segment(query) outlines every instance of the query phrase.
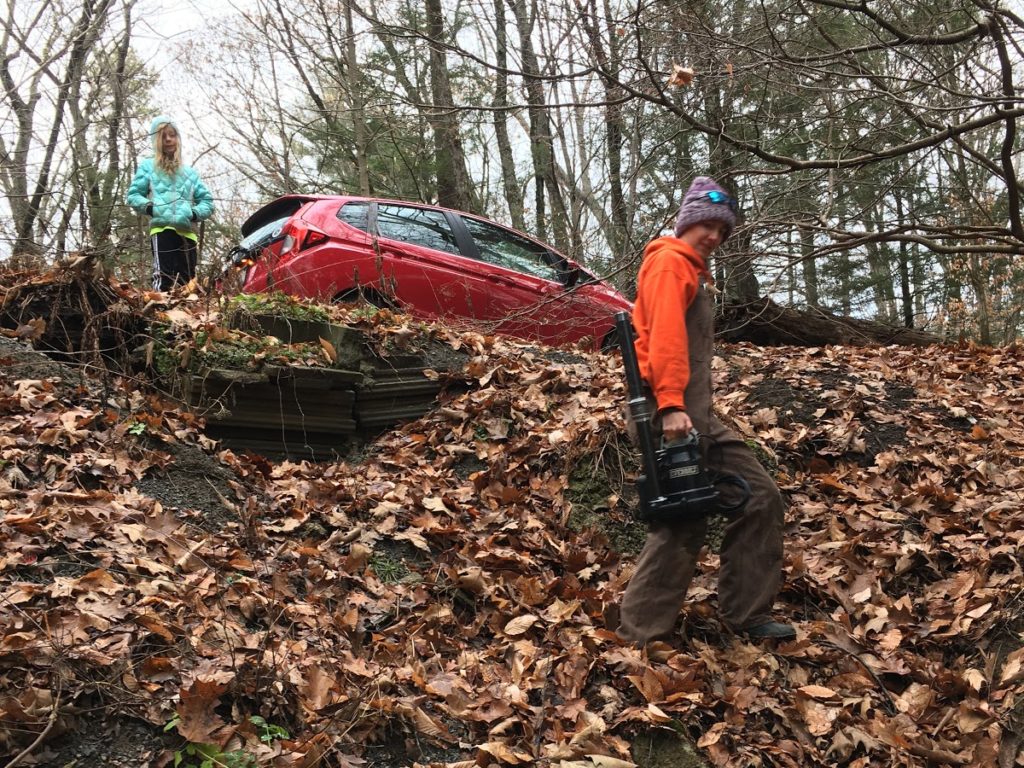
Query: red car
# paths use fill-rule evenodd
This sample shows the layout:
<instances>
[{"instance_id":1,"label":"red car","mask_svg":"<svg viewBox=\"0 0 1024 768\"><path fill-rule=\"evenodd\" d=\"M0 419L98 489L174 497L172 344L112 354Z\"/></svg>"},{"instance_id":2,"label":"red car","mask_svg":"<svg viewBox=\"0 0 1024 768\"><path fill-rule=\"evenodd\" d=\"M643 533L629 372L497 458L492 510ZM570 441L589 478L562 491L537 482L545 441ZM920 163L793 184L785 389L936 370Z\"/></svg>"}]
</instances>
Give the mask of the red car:
<instances>
[{"instance_id":1,"label":"red car","mask_svg":"<svg viewBox=\"0 0 1024 768\"><path fill-rule=\"evenodd\" d=\"M243 241L232 250L232 264L244 269L243 292L279 290L296 296L331 301L349 301L362 297L379 306L394 306L422 319L470 320L475 327L554 345L580 341L604 348L615 343L614 313L633 308L623 295L550 247L523 234L474 215L434 206L397 201L346 196L286 195L262 207L242 225Z\"/></svg>"}]
</instances>

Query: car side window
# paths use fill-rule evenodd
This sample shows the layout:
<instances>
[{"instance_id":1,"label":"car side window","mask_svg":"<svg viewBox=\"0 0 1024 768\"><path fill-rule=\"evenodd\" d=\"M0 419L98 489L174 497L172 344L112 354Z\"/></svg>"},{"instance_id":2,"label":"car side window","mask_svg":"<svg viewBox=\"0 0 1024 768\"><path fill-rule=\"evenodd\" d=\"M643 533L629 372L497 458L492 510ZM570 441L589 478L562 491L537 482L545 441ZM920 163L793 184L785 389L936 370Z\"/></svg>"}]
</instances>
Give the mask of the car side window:
<instances>
[{"instance_id":1,"label":"car side window","mask_svg":"<svg viewBox=\"0 0 1024 768\"><path fill-rule=\"evenodd\" d=\"M514 233L475 219L463 216L463 221L474 239L482 259L486 262L525 274L552 281L559 281L559 271L549 263L547 250L539 245Z\"/></svg>"},{"instance_id":2,"label":"car side window","mask_svg":"<svg viewBox=\"0 0 1024 768\"><path fill-rule=\"evenodd\" d=\"M403 206L379 204L377 215L377 229L380 236L437 250L457 254L461 254L456 239L444 215L439 211Z\"/></svg>"},{"instance_id":3,"label":"car side window","mask_svg":"<svg viewBox=\"0 0 1024 768\"><path fill-rule=\"evenodd\" d=\"M369 202L354 201L343 204L337 213L337 218L343 222L355 228L365 232L368 231L368 222Z\"/></svg>"}]
</instances>

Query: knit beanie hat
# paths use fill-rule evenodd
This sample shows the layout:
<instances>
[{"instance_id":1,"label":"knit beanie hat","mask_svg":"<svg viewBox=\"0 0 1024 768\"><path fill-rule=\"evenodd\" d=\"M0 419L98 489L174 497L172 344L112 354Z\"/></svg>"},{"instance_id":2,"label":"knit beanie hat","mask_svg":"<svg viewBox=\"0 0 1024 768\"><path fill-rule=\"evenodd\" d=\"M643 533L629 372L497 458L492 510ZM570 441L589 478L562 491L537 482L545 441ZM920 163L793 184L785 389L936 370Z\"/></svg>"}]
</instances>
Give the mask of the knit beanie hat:
<instances>
[{"instance_id":1,"label":"knit beanie hat","mask_svg":"<svg viewBox=\"0 0 1024 768\"><path fill-rule=\"evenodd\" d=\"M710 177L696 177L685 194L675 222L674 233L677 238L689 227L699 222L712 220L724 222L727 228L723 241L728 238L736 224L736 200Z\"/></svg>"},{"instance_id":2,"label":"knit beanie hat","mask_svg":"<svg viewBox=\"0 0 1024 768\"><path fill-rule=\"evenodd\" d=\"M176 124L169 116L161 115L154 118L150 126L149 133L150 137L154 137L163 125L167 124L174 128L176 132L180 133Z\"/></svg>"}]
</instances>

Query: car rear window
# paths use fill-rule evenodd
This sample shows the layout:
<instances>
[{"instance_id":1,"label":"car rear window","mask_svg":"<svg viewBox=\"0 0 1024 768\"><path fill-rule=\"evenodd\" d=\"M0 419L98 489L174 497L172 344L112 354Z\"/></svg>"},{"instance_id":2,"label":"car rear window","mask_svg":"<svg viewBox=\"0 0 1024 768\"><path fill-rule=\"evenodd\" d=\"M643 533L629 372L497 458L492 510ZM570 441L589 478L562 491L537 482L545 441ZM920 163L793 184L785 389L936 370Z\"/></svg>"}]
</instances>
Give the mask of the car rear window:
<instances>
[{"instance_id":1,"label":"car rear window","mask_svg":"<svg viewBox=\"0 0 1024 768\"><path fill-rule=\"evenodd\" d=\"M559 271L548 262L548 251L539 245L510 231L464 216L463 220L474 239L482 259L489 263L522 273L553 281L559 281Z\"/></svg>"},{"instance_id":2,"label":"car rear window","mask_svg":"<svg viewBox=\"0 0 1024 768\"><path fill-rule=\"evenodd\" d=\"M380 236L437 250L457 254L461 254L455 237L444 216L441 212L413 207L379 204L377 215L377 229Z\"/></svg>"},{"instance_id":3,"label":"car rear window","mask_svg":"<svg viewBox=\"0 0 1024 768\"><path fill-rule=\"evenodd\" d=\"M337 218L343 222L355 228L365 232L368 231L368 222L369 202L354 201L346 203L341 207L337 213Z\"/></svg>"},{"instance_id":4,"label":"car rear window","mask_svg":"<svg viewBox=\"0 0 1024 768\"><path fill-rule=\"evenodd\" d=\"M290 215L275 219L261 226L242 239L239 245L242 248L250 250L264 246L271 240L280 234L281 229L286 222L292 217Z\"/></svg>"}]
</instances>

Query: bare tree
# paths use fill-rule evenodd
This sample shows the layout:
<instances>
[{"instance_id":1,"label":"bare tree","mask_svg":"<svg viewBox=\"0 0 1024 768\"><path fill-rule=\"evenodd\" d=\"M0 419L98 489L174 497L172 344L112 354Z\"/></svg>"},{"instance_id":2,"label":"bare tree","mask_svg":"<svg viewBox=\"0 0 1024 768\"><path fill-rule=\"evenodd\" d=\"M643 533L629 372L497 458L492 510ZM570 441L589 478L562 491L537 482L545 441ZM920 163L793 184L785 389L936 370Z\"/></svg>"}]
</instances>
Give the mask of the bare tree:
<instances>
[{"instance_id":1,"label":"bare tree","mask_svg":"<svg viewBox=\"0 0 1024 768\"><path fill-rule=\"evenodd\" d=\"M361 195L370 195L368 160L367 127L365 104L356 43L356 31L354 23L353 4L352 0L345 0L344 8L346 43L345 47L347 75L347 82L352 111L354 148L358 179L358 189Z\"/></svg>"},{"instance_id":2,"label":"bare tree","mask_svg":"<svg viewBox=\"0 0 1024 768\"><path fill-rule=\"evenodd\" d=\"M465 156L443 43L447 36L440 0L425 0L426 22L430 56L430 85L432 97L430 112L434 135L437 193L438 201L445 206L466 210L475 210L477 206L474 199L473 188L468 175Z\"/></svg>"},{"instance_id":3,"label":"bare tree","mask_svg":"<svg viewBox=\"0 0 1024 768\"><path fill-rule=\"evenodd\" d=\"M1021 285L1014 258L1023 249L1016 123L1023 111L1017 82L1023 24L1010 10L986 0L919 0L849 3L844 0L728 0L687 4L614 0L538 4L525 0L432 0L426 7L404 0L359 4L354 0L298 0L302 10L265 0L246 31L254 56L232 83L253 108L244 130L251 177L260 188L348 186L430 201L472 186L481 205L507 206L510 220L611 275L627 288L642 243L666 228L692 176L710 172L738 194L742 220L728 246L732 268L719 271L729 296L746 302L762 294L789 295L799 304L944 329L955 305L991 329L980 336L994 341L1011 336L1019 319L993 285Z\"/></svg>"},{"instance_id":4,"label":"bare tree","mask_svg":"<svg viewBox=\"0 0 1024 768\"><path fill-rule=\"evenodd\" d=\"M494 31L495 41L495 88L493 100L494 112L494 128L499 155L503 194L509 210L513 226L521 230L526 230L523 199L516 172L514 151L510 140L507 121L508 117L507 112L509 104L508 36L506 25L505 0L493 0L495 19Z\"/></svg>"},{"instance_id":5,"label":"bare tree","mask_svg":"<svg viewBox=\"0 0 1024 768\"><path fill-rule=\"evenodd\" d=\"M106 256L112 253L111 243L115 214L122 206L123 177L125 168L122 136L128 127L127 114L147 94L152 81L144 76L142 67L131 55L134 0L128 0L121 5L122 27L108 41L91 52L92 60L82 79L72 87L68 102L71 121L70 130L72 141L71 173L68 182L68 197L55 238L57 252L66 250L68 231L76 220L85 245Z\"/></svg>"},{"instance_id":6,"label":"bare tree","mask_svg":"<svg viewBox=\"0 0 1024 768\"><path fill-rule=\"evenodd\" d=\"M27 8L17 6L14 0L8 0L7 14L0 22L0 80L4 88L4 99L13 116L11 130L0 131L0 181L10 205L13 222L13 254L18 258L38 259L46 243L39 226L49 224L41 214L62 183L56 176L56 170L74 143L65 126L69 110L79 109L83 91L83 78L97 48L97 42L110 23L114 0L85 0L75 5L76 14L58 0L46 0L32 4Z\"/></svg>"},{"instance_id":7,"label":"bare tree","mask_svg":"<svg viewBox=\"0 0 1024 768\"><path fill-rule=\"evenodd\" d=\"M545 240L547 235L546 212L549 204L551 208L551 223L556 246L563 250L568 250L569 244L566 226L567 219L566 208L557 179L551 124L544 92L544 84L532 37L538 14L538 6L535 0L508 0L513 12L519 37L523 79L529 107L529 129L531 152L533 161L535 202L538 235Z\"/></svg>"}]
</instances>

